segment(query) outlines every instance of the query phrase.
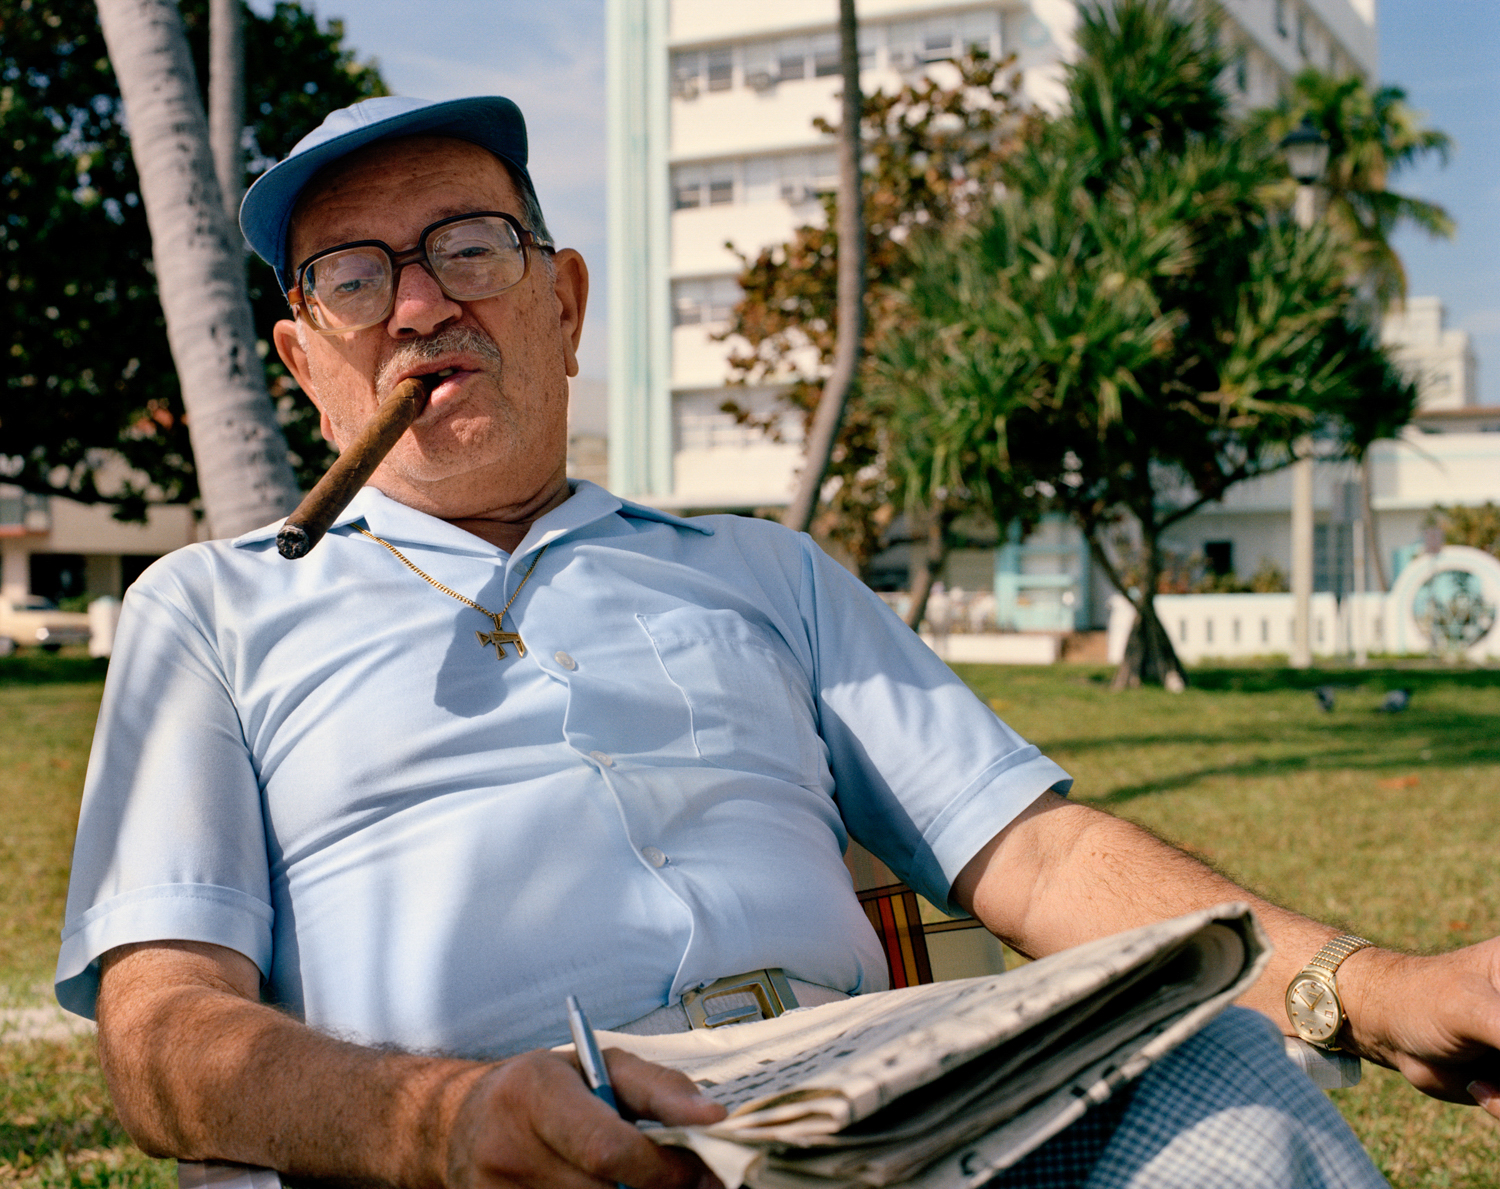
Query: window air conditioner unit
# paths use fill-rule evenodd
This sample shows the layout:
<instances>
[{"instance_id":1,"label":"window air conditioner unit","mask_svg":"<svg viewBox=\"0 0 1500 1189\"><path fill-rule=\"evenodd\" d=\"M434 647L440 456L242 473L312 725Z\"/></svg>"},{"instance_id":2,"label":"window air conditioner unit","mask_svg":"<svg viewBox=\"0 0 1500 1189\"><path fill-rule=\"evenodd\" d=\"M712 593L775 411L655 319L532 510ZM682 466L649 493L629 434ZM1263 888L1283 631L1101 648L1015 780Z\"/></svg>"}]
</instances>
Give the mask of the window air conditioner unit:
<instances>
[{"instance_id":1,"label":"window air conditioner unit","mask_svg":"<svg viewBox=\"0 0 1500 1189\"><path fill-rule=\"evenodd\" d=\"M674 97L686 100L696 99L699 93L699 80L697 76L685 76L677 78L674 82L672 93Z\"/></svg>"},{"instance_id":2,"label":"window air conditioner unit","mask_svg":"<svg viewBox=\"0 0 1500 1189\"><path fill-rule=\"evenodd\" d=\"M797 205L811 201L816 197L816 193L812 187L804 182L785 182L781 188L782 199L790 205Z\"/></svg>"},{"instance_id":3,"label":"window air conditioner unit","mask_svg":"<svg viewBox=\"0 0 1500 1189\"><path fill-rule=\"evenodd\" d=\"M767 70L756 70L746 74L746 84L755 91L763 93L774 88L779 81L779 76Z\"/></svg>"}]
</instances>

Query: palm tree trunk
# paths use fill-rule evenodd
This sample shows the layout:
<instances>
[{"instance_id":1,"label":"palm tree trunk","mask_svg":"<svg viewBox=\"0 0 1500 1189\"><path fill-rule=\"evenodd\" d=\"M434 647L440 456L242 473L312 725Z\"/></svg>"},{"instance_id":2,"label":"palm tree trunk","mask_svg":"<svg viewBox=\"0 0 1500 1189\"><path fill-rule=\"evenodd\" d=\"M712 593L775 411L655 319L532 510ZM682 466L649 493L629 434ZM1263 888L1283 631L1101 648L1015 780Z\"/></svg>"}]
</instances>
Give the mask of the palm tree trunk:
<instances>
[{"instance_id":1,"label":"palm tree trunk","mask_svg":"<svg viewBox=\"0 0 1500 1189\"><path fill-rule=\"evenodd\" d=\"M227 217L233 227L237 222L239 205L243 196L245 167L242 144L245 98L242 0L210 0L209 120L210 138L215 170Z\"/></svg>"},{"instance_id":2,"label":"palm tree trunk","mask_svg":"<svg viewBox=\"0 0 1500 1189\"><path fill-rule=\"evenodd\" d=\"M838 207L837 338L833 368L825 384L809 432L803 468L796 493L782 521L796 531L806 531L810 526L826 470L834 448L846 403L857 374L864 331L865 243L860 137L862 101L859 78L858 34L854 0L840 0L840 32L843 87L841 132L839 144L840 184Z\"/></svg>"},{"instance_id":3,"label":"palm tree trunk","mask_svg":"<svg viewBox=\"0 0 1500 1189\"><path fill-rule=\"evenodd\" d=\"M268 397L243 278L240 238L227 220L210 150L207 125L178 9L173 0L96 0L103 32L122 95L153 246L154 265L171 348L182 389L205 514L212 536L233 536L285 515L299 496L285 441Z\"/></svg>"}]
</instances>

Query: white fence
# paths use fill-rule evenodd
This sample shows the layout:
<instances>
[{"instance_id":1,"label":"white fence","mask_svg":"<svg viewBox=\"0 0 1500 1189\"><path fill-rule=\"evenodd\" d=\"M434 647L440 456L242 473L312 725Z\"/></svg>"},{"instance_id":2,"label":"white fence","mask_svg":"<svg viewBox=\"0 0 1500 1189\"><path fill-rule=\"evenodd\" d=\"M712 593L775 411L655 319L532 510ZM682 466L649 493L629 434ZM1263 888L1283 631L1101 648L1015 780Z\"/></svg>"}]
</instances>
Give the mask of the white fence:
<instances>
[{"instance_id":1,"label":"white fence","mask_svg":"<svg viewBox=\"0 0 1500 1189\"><path fill-rule=\"evenodd\" d=\"M1360 649L1372 653L1422 655L1434 650L1424 622L1435 578L1448 572L1466 574L1479 603L1484 604L1489 624L1468 644L1457 650L1476 663L1500 660L1500 621L1494 610L1500 603L1500 561L1476 549L1450 546L1410 562L1388 593L1371 593L1339 599L1329 592L1311 596L1311 651L1318 656L1349 655ZM1289 593L1158 595L1155 607L1181 661L1194 662L1209 658L1242 658L1292 652L1294 597ZM1127 599L1117 593L1111 597L1108 627L1108 657L1112 664L1121 660L1137 613Z\"/></svg>"}]
</instances>

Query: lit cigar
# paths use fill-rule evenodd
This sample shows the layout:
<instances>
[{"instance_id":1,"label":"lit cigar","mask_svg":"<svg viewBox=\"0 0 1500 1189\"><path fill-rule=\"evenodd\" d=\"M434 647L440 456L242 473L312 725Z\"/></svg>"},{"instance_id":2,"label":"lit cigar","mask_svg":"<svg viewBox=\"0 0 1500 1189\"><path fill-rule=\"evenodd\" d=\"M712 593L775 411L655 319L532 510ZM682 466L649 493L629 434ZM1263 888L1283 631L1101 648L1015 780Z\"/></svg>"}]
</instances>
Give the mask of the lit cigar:
<instances>
[{"instance_id":1,"label":"lit cigar","mask_svg":"<svg viewBox=\"0 0 1500 1189\"><path fill-rule=\"evenodd\" d=\"M379 407L354 442L347 447L289 517L277 534L277 549L285 559L302 558L316 545L356 493L366 482L401 436L426 407L429 397L427 382L434 377L416 376L402 381Z\"/></svg>"}]
</instances>

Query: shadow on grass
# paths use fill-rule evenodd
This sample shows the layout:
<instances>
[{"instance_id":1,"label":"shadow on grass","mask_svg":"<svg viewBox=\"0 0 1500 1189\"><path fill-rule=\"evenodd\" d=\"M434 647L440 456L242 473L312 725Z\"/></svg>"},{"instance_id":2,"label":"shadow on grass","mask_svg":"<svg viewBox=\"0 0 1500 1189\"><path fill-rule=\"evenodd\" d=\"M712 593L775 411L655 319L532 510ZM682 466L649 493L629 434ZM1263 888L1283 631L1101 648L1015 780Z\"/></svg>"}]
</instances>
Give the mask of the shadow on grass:
<instances>
[{"instance_id":1,"label":"shadow on grass","mask_svg":"<svg viewBox=\"0 0 1500 1189\"><path fill-rule=\"evenodd\" d=\"M1415 766L1455 767L1500 764L1500 742L1493 697L1476 696L1500 691L1500 670L1433 667L1418 669L1397 668L1320 670L1235 667L1196 670L1190 675L1197 695L1234 694L1265 698L1263 717L1257 716L1254 701L1246 706L1248 722L1226 731L1219 722L1206 731L1162 721L1162 715L1142 716L1140 704L1120 716L1122 729L1109 736L1050 737L1043 747L1066 765L1068 756L1128 749L1220 749L1240 752L1243 758L1225 755L1223 762L1202 763L1110 791L1090 800L1100 805L1117 805L1150 795L1175 791L1213 778L1272 779L1310 771L1356 771L1379 775L1409 774ZM1411 709L1390 715L1377 709L1384 692L1399 688L1411 690ZM1328 714L1318 708L1311 691L1329 685L1336 691L1336 708ZM1122 711L1131 704L1132 692L1120 696ZM1141 722L1142 731L1129 730L1130 722ZM1164 766L1175 769L1180 753ZM1161 691L1149 691L1148 697L1162 698Z\"/></svg>"},{"instance_id":2,"label":"shadow on grass","mask_svg":"<svg viewBox=\"0 0 1500 1189\"><path fill-rule=\"evenodd\" d=\"M102 681L105 676L108 664L107 658L95 658L84 655L53 655L28 649L0 659L0 687L57 684L76 684Z\"/></svg>"},{"instance_id":3,"label":"shadow on grass","mask_svg":"<svg viewBox=\"0 0 1500 1189\"><path fill-rule=\"evenodd\" d=\"M1347 753L1326 753L1315 756L1294 755L1270 759L1205 766L1136 784L1122 786L1102 795L1087 798L1090 804L1102 806L1119 805L1149 796L1167 793L1192 786L1204 780L1219 777L1265 779L1319 770L1356 770L1372 774L1389 773L1409 774L1416 764L1429 768L1435 761L1419 760L1413 757L1361 762L1352 757L1368 754L1353 749Z\"/></svg>"},{"instance_id":4,"label":"shadow on grass","mask_svg":"<svg viewBox=\"0 0 1500 1189\"><path fill-rule=\"evenodd\" d=\"M1447 667L1428 662L1413 662L1411 667L1321 668L1295 669L1288 667L1251 667L1193 668L1188 673L1189 687L1208 692L1269 693L1315 689L1325 685L1340 689L1372 688L1382 691L1399 688L1411 689L1414 693L1435 688L1500 689L1500 668Z\"/></svg>"},{"instance_id":5,"label":"shadow on grass","mask_svg":"<svg viewBox=\"0 0 1500 1189\"><path fill-rule=\"evenodd\" d=\"M1405 740L1430 751L1445 764L1500 761L1500 738L1494 713L1409 710L1398 715L1386 715L1372 708L1339 709L1325 716L1310 700L1305 719L1286 715L1283 719L1223 733L1191 730L1144 733L1125 732L1111 736L1047 737L1042 745L1047 751L1062 754L1077 754L1125 747L1224 746L1296 747L1301 739L1309 756L1334 762L1339 766L1381 766L1398 751ZM1350 757L1365 756L1367 764L1350 763Z\"/></svg>"},{"instance_id":6,"label":"shadow on grass","mask_svg":"<svg viewBox=\"0 0 1500 1189\"><path fill-rule=\"evenodd\" d=\"M23 1156L33 1163L54 1153L68 1153L134 1146L122 1126L109 1114L62 1119L52 1119L24 1123L0 1122L0 1168L15 1164Z\"/></svg>"}]
</instances>

